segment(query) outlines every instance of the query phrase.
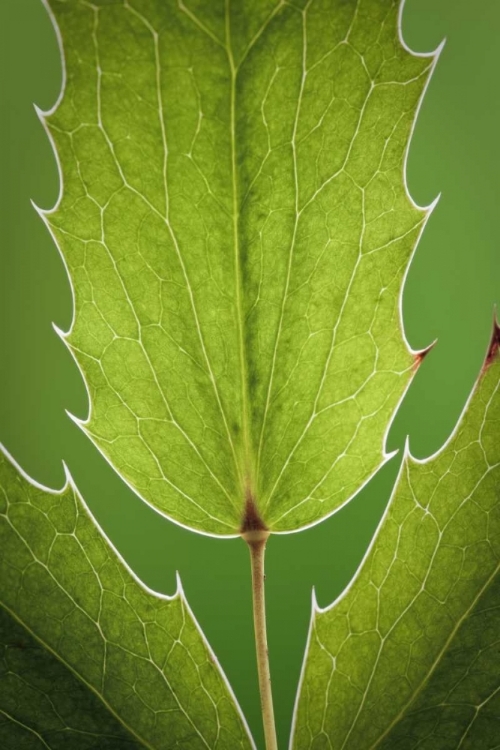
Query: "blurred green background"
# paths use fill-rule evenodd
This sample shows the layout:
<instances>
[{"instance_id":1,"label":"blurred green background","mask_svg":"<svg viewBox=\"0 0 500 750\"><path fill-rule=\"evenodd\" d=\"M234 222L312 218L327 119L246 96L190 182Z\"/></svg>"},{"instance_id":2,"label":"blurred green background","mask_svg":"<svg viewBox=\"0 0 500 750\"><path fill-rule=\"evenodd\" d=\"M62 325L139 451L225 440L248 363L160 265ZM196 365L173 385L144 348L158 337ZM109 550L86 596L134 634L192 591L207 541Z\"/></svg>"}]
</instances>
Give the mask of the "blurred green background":
<instances>
[{"instance_id":1,"label":"blurred green background","mask_svg":"<svg viewBox=\"0 0 500 750\"><path fill-rule=\"evenodd\" d=\"M41 0L10 0L0 3L1 68L0 201L0 439L29 474L44 484L58 488L64 480L61 458L66 461L80 489L100 524L140 577L152 588L171 594L175 587L175 570L179 571L190 603L235 690L260 748L262 739L252 631L248 553L241 540L221 541L186 532L153 512L124 485L64 411L85 417L88 409L86 391L72 358L53 330L52 321L66 331L73 315L70 288L59 253L29 201L51 208L58 195L58 173L51 147L33 109L33 102L46 109L54 103L61 85L61 67L55 34ZM500 267L498 198L500 101L498 83L500 68L500 4L491 0L407 0L403 16L403 39L416 51L431 51L446 35L447 41L423 104L410 149L407 172L409 190L418 204L427 204L442 193L419 246L405 286L403 310L406 334L413 348L423 348L436 338L438 343L425 360L393 424L388 448L401 448L408 433L413 454L422 458L437 450L453 429L482 363L491 333L494 302L500 302ZM299 534L272 538L268 546L267 585L270 653L281 748L287 746L290 722L310 616L311 589L314 585L321 606L337 597L356 570L387 503L400 460L396 456L348 506L321 525Z\"/></svg>"}]
</instances>

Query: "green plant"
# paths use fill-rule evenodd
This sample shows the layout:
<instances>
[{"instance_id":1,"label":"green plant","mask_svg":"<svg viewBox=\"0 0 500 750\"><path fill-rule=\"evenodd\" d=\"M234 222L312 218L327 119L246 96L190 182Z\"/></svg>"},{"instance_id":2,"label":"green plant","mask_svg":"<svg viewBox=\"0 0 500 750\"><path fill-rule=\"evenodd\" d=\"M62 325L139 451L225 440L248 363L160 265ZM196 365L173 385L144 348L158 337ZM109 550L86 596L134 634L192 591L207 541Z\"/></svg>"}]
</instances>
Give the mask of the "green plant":
<instances>
[{"instance_id":1,"label":"green plant","mask_svg":"<svg viewBox=\"0 0 500 750\"><path fill-rule=\"evenodd\" d=\"M413 55L401 45L397 29L396 2L265 4L201 7L172 3L89 3L53 2L65 46L67 73L65 97L46 121L61 161L64 189L59 206L45 216L67 262L75 293L75 322L67 340L85 376L92 408L84 429L117 470L145 500L177 522L205 533L245 537L260 567L267 536L315 524L345 503L384 462L385 432L423 353L410 352L402 333L399 304L405 270L428 213L410 202L403 181L405 155L416 110L436 57ZM5 599L8 608L99 694L139 743L154 747L231 747L251 742L181 594L162 608L162 633L156 632L158 602L132 582L121 561L113 559L110 582L101 582L100 565L114 554L91 525L71 484L58 498L29 488L6 464ZM372 590L365 580L390 569L386 590L393 622L403 595L413 604L425 565L443 553L430 526L409 581L407 566L389 566L392 516L409 501L402 476L387 518L352 589L332 612L316 619L296 718L296 747L373 747L386 739L389 726L435 743L428 723L411 724L412 690L387 693L406 645L389 638L390 660L380 648L383 669L364 676L362 663L378 662ZM55 580L75 603L82 644L95 643L97 659L82 656L53 620L72 621L67 599L39 582L41 611L23 603L16 575L29 551L36 571L55 555ZM447 658L458 626L494 572L476 552L473 583L460 589L452 623L428 606L424 613L435 626L431 648ZM275 747L263 620L257 617L258 651L268 748ZM461 453L468 472L477 469L482 503L495 505L494 471L479 464L466 442ZM495 365L483 379L468 414L477 422L487 390L495 390ZM370 632L352 655L354 637L345 638L346 605L356 613L355 630ZM263 568L254 566L255 612L263 614ZM56 528L28 538L39 508ZM419 694L431 667L419 653L417 674L410 674ZM412 610L405 637L421 644L420 620ZM425 508L431 497L426 477L415 490L417 507ZM488 441L494 440L496 400L488 406ZM454 570L445 563L443 587L455 591ZM81 558L63 547L78 537L82 524ZM91 536L98 550L87 566L84 555ZM101 747L117 728L96 729ZM178 647L184 658L173 666L164 658ZM113 606L100 608L101 592L109 593ZM473 484L451 488L466 499ZM454 549L470 542L453 532ZM430 468L439 474L446 452ZM357 722L343 728L352 711ZM114 622L130 623L130 634ZM497 464L493 446L489 466ZM367 696L355 700L362 685ZM150 625L156 637L143 636ZM453 516L452 500L443 503Z\"/></svg>"}]
</instances>

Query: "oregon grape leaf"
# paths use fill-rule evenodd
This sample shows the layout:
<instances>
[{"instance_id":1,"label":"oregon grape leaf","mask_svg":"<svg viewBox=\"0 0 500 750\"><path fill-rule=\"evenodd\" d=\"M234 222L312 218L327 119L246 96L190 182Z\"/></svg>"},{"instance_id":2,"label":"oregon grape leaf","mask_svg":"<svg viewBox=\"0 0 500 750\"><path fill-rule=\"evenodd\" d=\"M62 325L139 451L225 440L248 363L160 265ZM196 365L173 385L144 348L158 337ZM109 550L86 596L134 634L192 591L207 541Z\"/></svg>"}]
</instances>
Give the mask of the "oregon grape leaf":
<instances>
[{"instance_id":1,"label":"oregon grape leaf","mask_svg":"<svg viewBox=\"0 0 500 750\"><path fill-rule=\"evenodd\" d=\"M143 499L178 523L209 534L236 535L245 525L246 507L271 531L293 531L322 520L346 502L385 461L385 432L422 356L410 350L401 327L400 300L406 270L429 211L416 207L407 194L404 179L405 156L419 103L437 55L414 55L401 43L397 0L255 0L217 0L208 4L197 0L50 0L65 60L65 92L52 112L41 114L55 145L61 169L62 195L54 210L42 213L63 254L74 291L75 319L66 339L85 376L91 410L83 428L115 468Z\"/></svg>"}]
</instances>

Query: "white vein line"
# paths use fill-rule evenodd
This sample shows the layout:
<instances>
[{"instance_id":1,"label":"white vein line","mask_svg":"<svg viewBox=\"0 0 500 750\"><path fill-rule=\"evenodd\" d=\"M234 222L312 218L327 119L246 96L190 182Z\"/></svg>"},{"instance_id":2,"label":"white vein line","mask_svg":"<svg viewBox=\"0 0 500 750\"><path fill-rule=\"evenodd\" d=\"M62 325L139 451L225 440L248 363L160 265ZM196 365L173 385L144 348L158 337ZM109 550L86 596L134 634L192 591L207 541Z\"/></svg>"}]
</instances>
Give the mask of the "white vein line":
<instances>
[{"instance_id":1,"label":"white vein line","mask_svg":"<svg viewBox=\"0 0 500 750\"><path fill-rule=\"evenodd\" d=\"M280 69L277 65L272 75L261 103L260 112L261 110L261 117L266 131L267 141L267 151L254 177L249 183L241 202L241 209L243 208L255 184L262 173L262 171L268 159L272 152L271 137L265 110L271 89L280 70ZM267 221L267 218L264 223L264 225Z\"/></svg>"},{"instance_id":2,"label":"white vein line","mask_svg":"<svg viewBox=\"0 0 500 750\"><path fill-rule=\"evenodd\" d=\"M269 14L260 28L252 38L245 49L242 55L238 64L238 67L242 67L241 66L247 57L249 53L265 31L273 19L286 4L286 0L281 0L273 9Z\"/></svg>"},{"instance_id":3,"label":"white vein line","mask_svg":"<svg viewBox=\"0 0 500 750\"><path fill-rule=\"evenodd\" d=\"M216 44L226 50L225 44L202 22L185 4L182 0L178 0L178 9L182 12L202 31L216 43Z\"/></svg>"},{"instance_id":4,"label":"white vein line","mask_svg":"<svg viewBox=\"0 0 500 750\"><path fill-rule=\"evenodd\" d=\"M210 514L191 497L166 476L156 454L140 432L140 421L144 421L144 418L139 418L123 398L120 393L113 388L100 359L91 356L87 353L72 344L71 349L78 352L83 356L93 360L100 368L102 375L108 386L116 395L124 408L127 409L138 425L138 431L137 435L145 446L156 465L163 480L175 491L201 511L209 518L229 528L233 528L230 524ZM150 360L146 349L139 340L162 398L168 411L171 422L181 433L193 448L206 468L225 493L232 504L232 499L204 459L183 429L176 421L171 412L162 388L156 378L155 372ZM126 337L118 337L105 318L97 304L93 301L93 306L99 316L115 337L104 350L103 355L116 338L126 339ZM86 431L99 441L112 443L115 441L107 441L84 425ZM115 263L105 243L101 243L108 253L113 263ZM129 302L135 315L135 310L130 299ZM128 339L135 343L137 339Z\"/></svg>"},{"instance_id":5,"label":"white vein line","mask_svg":"<svg viewBox=\"0 0 500 750\"><path fill-rule=\"evenodd\" d=\"M413 606L419 594L425 591L425 586L429 573L438 550L442 548L442 538L445 531L460 510L471 498L489 473L499 467L500 462L492 466L486 461L487 468L478 479L470 492L453 510L439 534L439 539L435 547L425 576L420 583L419 590L398 616L382 639L372 671L364 690L361 703L364 704L371 683L385 642L401 619ZM447 640L432 666L420 685L413 692L407 703L393 722L390 728L372 745L371 750L377 747L387 733L399 720L424 687L437 667L440 660L461 625L469 615L484 592L488 587L500 569L500 563L493 572L462 616ZM390 573L395 562L398 558L398 552L403 526L418 506L426 512L442 480L451 470L454 462L438 480L425 509L418 501L410 481L410 464L406 463L406 471L408 479L408 485L415 503L415 508L408 513L398 526L398 537L393 555L385 576L377 591L379 592ZM485 406L479 434L481 434L493 401L500 388L500 381L495 387ZM351 724L349 735L355 725L361 710L361 705ZM458 454L478 441L474 440L459 451L455 451L455 459ZM376 632L380 635L378 628L378 611L376 628L366 632ZM376 546L370 557L365 559L367 563L376 551ZM359 572L360 576L367 566L363 565ZM457 440L463 432L454 433ZM314 631L318 641L316 625L314 622ZM328 651L320 644L324 651ZM416 463L428 463L428 461ZM439 604L445 604L439 600ZM346 744L346 738L342 747Z\"/></svg>"},{"instance_id":6,"label":"white vein line","mask_svg":"<svg viewBox=\"0 0 500 750\"><path fill-rule=\"evenodd\" d=\"M475 707L475 711L472 718L470 722L466 728L461 738L456 750L459 750L462 746L473 725L480 714L482 708L500 692L500 686L498 686L483 702Z\"/></svg>"},{"instance_id":7,"label":"white vein line","mask_svg":"<svg viewBox=\"0 0 500 750\"><path fill-rule=\"evenodd\" d=\"M41 734L31 727L17 719L12 715L6 711L0 708L0 713L4 716L10 721L16 724L21 727L29 733L35 736L43 745L43 746L49 750L51 750L51 746L47 743Z\"/></svg>"}]
</instances>

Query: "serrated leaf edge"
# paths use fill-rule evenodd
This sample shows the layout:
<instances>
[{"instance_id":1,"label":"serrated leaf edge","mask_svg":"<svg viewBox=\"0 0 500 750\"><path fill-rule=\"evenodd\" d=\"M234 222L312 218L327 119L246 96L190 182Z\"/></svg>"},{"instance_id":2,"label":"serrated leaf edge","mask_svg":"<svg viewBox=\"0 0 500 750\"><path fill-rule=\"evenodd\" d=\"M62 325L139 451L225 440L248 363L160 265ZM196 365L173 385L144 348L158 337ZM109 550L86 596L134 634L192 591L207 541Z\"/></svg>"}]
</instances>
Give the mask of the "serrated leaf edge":
<instances>
[{"instance_id":1,"label":"serrated leaf edge","mask_svg":"<svg viewBox=\"0 0 500 750\"><path fill-rule=\"evenodd\" d=\"M64 98L67 76L62 36L54 14L49 4L49 0L41 0L52 23L57 41L60 55L62 76L61 87L58 97L51 108L43 110L34 104L36 113L50 142L57 167L59 180L59 194L52 209L42 209L35 202L31 201L33 207L46 226L59 253L66 272L71 292L72 304L72 320L66 333L53 322L53 328L68 349L77 367L86 390L88 405L88 413L84 420L66 410L68 417L80 428L119 477L139 499L161 516L184 529L209 537L229 539L239 537L239 533L218 534L204 531L184 524L153 505L128 481L105 454L86 427L91 422L92 402L90 391L83 371L67 339L71 336L76 318L75 292L68 265L48 220L50 216L58 210L64 191L64 183L61 163L53 137L45 120L55 113ZM410 269L423 232L440 198L440 192L428 206L419 206L411 196L407 182L407 163L409 151L416 123L424 97L445 43L445 38L432 52L416 52L407 45L402 36L402 17L406 0L401 0L398 15L398 34L400 43L405 51L416 57L433 59L430 70L416 109L404 155L402 169L403 184L406 196L412 206L425 214L423 221L405 270L400 287L398 305L400 328L404 344L415 361L414 370L419 366L436 341L420 350L413 349L406 336L403 318L403 296L407 278ZM394 420L413 380L411 377L394 410L383 436L381 461L379 465L360 487L339 506L326 515L298 529L271 532L280 535L294 534L313 527L334 515L358 495L386 463L397 454L398 450L387 452L387 439ZM279 3L276 12L282 7L283 3Z\"/></svg>"},{"instance_id":2,"label":"serrated leaf edge","mask_svg":"<svg viewBox=\"0 0 500 750\"><path fill-rule=\"evenodd\" d=\"M368 547L352 578L346 587L329 605L322 607L318 604L315 588L312 589L311 604L311 614L305 649L294 706L289 746L289 750L293 750L293 740L295 732L300 698L305 675L307 659L317 616L331 611L345 598L356 582L377 540L380 531L392 507L401 477L410 465L425 465L431 462L444 453L457 434L471 402L476 394L485 371L485 365L488 365L488 354L492 344L489 343L483 364L452 431L444 443L432 454L422 459L413 456L410 449L410 441L409 436L406 437L401 464L391 492L389 500ZM436 659L436 666L446 647L457 630L464 618L462 617ZM499 329L495 314L492 340ZM491 577L481 591L482 592L491 582ZM472 604L468 611L473 608Z\"/></svg>"},{"instance_id":3,"label":"serrated leaf edge","mask_svg":"<svg viewBox=\"0 0 500 750\"><path fill-rule=\"evenodd\" d=\"M176 570L176 588L174 594L168 595L150 588L140 579L121 554L98 523L77 487L66 463L62 461L65 478L63 486L59 489L55 489L45 486L29 476L3 444L0 442L0 452L12 465L25 481L39 490L55 496L60 496L70 489L74 492L84 511L98 532L128 573L144 592L158 599L171 602L179 598L191 618L212 662L218 671L241 720L251 746L253 750L258 750L247 721L226 675L219 661L190 606L186 597L179 572ZM115 718L142 744L152 750L156 749L133 731L123 719L90 684L83 680L79 674L35 633L9 608L0 602L0 605L46 649L51 653L84 684L88 689L92 691Z\"/></svg>"}]
</instances>

